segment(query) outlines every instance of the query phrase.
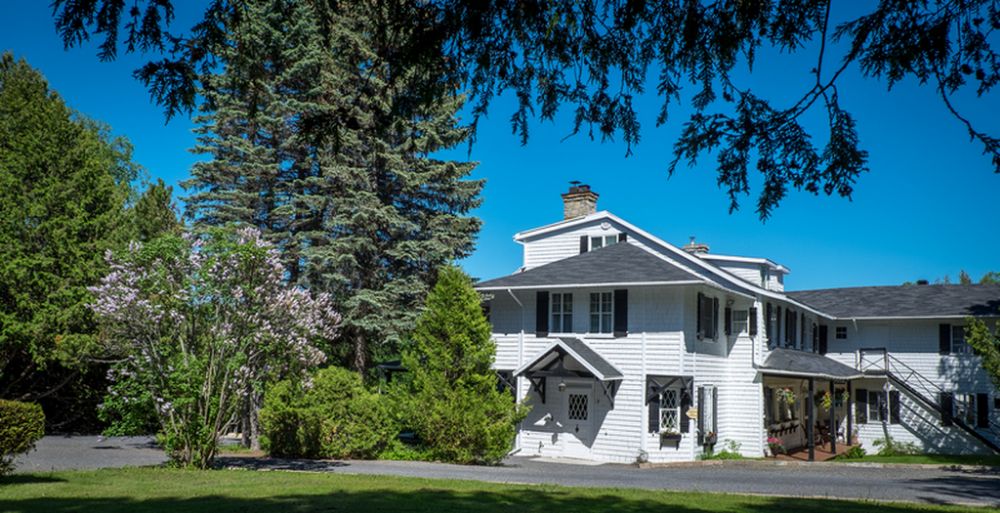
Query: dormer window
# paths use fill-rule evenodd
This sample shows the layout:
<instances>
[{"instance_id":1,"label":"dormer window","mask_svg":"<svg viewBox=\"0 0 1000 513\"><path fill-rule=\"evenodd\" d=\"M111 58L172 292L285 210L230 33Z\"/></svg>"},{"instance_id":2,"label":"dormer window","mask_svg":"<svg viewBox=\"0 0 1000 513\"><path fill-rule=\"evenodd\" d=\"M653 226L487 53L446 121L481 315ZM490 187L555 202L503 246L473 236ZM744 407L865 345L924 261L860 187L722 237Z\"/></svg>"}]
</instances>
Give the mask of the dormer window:
<instances>
[{"instance_id":1,"label":"dormer window","mask_svg":"<svg viewBox=\"0 0 1000 513\"><path fill-rule=\"evenodd\" d=\"M594 236L590 237L590 250L598 249L599 248L612 245L618 242L618 237L617 233L612 235L598 236Z\"/></svg>"}]
</instances>

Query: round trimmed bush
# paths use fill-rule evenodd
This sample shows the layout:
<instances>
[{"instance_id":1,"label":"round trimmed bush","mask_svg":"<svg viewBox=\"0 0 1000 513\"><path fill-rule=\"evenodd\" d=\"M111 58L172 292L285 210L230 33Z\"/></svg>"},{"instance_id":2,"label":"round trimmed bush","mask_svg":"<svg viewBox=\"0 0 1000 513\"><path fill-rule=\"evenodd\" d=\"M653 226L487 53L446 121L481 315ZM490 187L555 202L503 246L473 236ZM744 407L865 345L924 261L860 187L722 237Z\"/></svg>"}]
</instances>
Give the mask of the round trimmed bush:
<instances>
[{"instance_id":1,"label":"round trimmed bush","mask_svg":"<svg viewBox=\"0 0 1000 513\"><path fill-rule=\"evenodd\" d=\"M14 470L14 458L18 455L30 451L34 445L44 434L45 417L41 407L37 404L6 400L0 400L0 475L6 475Z\"/></svg>"}]
</instances>

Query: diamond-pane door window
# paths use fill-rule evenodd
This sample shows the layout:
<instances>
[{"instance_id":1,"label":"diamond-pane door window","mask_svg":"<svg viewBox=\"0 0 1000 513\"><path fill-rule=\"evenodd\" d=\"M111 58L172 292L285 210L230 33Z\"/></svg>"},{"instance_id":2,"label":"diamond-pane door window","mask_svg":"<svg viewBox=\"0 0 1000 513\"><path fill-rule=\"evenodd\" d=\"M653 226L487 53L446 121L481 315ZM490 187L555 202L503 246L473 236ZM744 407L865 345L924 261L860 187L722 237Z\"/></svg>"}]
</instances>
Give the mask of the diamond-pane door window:
<instances>
[{"instance_id":1,"label":"diamond-pane door window","mask_svg":"<svg viewBox=\"0 0 1000 513\"><path fill-rule=\"evenodd\" d=\"M568 401L568 416L570 420L587 420L588 416L588 396L585 394L569 394Z\"/></svg>"}]
</instances>

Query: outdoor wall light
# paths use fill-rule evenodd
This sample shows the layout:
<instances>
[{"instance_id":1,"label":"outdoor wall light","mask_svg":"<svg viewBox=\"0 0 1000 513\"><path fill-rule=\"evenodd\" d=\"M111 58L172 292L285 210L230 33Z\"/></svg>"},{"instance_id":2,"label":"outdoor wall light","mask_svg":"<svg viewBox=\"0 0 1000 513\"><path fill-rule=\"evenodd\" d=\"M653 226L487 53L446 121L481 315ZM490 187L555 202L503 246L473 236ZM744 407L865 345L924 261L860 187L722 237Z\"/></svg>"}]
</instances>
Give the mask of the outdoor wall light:
<instances>
[{"instance_id":1,"label":"outdoor wall light","mask_svg":"<svg viewBox=\"0 0 1000 513\"><path fill-rule=\"evenodd\" d=\"M564 381L560 381L560 382L558 385L558 389L560 392L564 392L566 389L566 384Z\"/></svg>"}]
</instances>

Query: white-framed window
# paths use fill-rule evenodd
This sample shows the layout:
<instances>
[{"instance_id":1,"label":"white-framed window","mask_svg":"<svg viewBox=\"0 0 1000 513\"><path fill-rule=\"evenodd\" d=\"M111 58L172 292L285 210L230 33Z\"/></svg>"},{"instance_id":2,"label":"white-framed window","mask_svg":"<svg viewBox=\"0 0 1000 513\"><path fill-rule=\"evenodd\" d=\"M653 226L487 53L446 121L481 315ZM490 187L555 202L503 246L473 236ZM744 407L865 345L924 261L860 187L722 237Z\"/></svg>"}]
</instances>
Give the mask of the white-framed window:
<instances>
[{"instance_id":1,"label":"white-framed window","mask_svg":"<svg viewBox=\"0 0 1000 513\"><path fill-rule=\"evenodd\" d=\"M881 422L887 419L884 418L887 406L885 403L885 395L884 391L868 390L868 397L867 406L868 410L867 415L868 422Z\"/></svg>"},{"instance_id":2,"label":"white-framed window","mask_svg":"<svg viewBox=\"0 0 1000 513\"><path fill-rule=\"evenodd\" d=\"M618 234L611 234L613 235L594 236L590 237L590 248L591 250L615 244L618 242Z\"/></svg>"},{"instance_id":3,"label":"white-framed window","mask_svg":"<svg viewBox=\"0 0 1000 513\"><path fill-rule=\"evenodd\" d=\"M974 394L956 394L955 415L965 422L968 426L977 426L976 395Z\"/></svg>"},{"instance_id":4,"label":"white-framed window","mask_svg":"<svg viewBox=\"0 0 1000 513\"><path fill-rule=\"evenodd\" d=\"M847 339L847 326L837 326L835 329L835 338L839 340Z\"/></svg>"},{"instance_id":5,"label":"white-framed window","mask_svg":"<svg viewBox=\"0 0 1000 513\"><path fill-rule=\"evenodd\" d=\"M659 427L661 433L680 433L680 399L681 391L677 388L666 388L661 391L659 399Z\"/></svg>"},{"instance_id":6,"label":"white-framed window","mask_svg":"<svg viewBox=\"0 0 1000 513\"><path fill-rule=\"evenodd\" d=\"M965 330L964 326L952 326L951 349L951 354L972 354L971 346L965 341Z\"/></svg>"},{"instance_id":7,"label":"white-framed window","mask_svg":"<svg viewBox=\"0 0 1000 513\"><path fill-rule=\"evenodd\" d=\"M732 310L732 326L734 335L735 334L749 333L749 310Z\"/></svg>"},{"instance_id":8,"label":"white-framed window","mask_svg":"<svg viewBox=\"0 0 1000 513\"><path fill-rule=\"evenodd\" d=\"M590 333L613 333L613 296L612 292L590 293Z\"/></svg>"},{"instance_id":9,"label":"white-framed window","mask_svg":"<svg viewBox=\"0 0 1000 513\"><path fill-rule=\"evenodd\" d=\"M552 293L550 302L551 308L551 329L557 333L572 333L573 298L571 293Z\"/></svg>"}]
</instances>

